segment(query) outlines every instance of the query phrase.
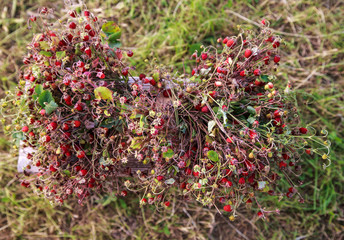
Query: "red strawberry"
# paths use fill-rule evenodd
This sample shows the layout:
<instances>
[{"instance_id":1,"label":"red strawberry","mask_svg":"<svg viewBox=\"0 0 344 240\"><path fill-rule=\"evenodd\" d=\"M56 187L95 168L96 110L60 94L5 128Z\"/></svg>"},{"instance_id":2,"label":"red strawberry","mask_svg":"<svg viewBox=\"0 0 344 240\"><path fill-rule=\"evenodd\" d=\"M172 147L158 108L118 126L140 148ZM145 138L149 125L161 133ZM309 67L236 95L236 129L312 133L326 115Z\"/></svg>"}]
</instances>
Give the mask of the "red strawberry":
<instances>
[{"instance_id":1,"label":"red strawberry","mask_svg":"<svg viewBox=\"0 0 344 240\"><path fill-rule=\"evenodd\" d=\"M249 58L252 54L252 51L250 49L246 49L244 53L245 58Z\"/></svg>"},{"instance_id":2,"label":"red strawberry","mask_svg":"<svg viewBox=\"0 0 344 240\"><path fill-rule=\"evenodd\" d=\"M232 210L231 206L230 205L226 205L223 207L224 211L229 212L233 211Z\"/></svg>"}]
</instances>

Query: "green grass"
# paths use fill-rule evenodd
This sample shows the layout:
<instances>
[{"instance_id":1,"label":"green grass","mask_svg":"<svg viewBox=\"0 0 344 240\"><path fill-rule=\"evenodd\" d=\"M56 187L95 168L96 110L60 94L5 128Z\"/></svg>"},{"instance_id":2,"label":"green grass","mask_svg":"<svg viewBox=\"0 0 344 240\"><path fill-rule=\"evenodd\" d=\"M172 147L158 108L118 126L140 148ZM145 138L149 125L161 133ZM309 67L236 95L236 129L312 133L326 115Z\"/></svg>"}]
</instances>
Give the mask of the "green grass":
<instances>
[{"instance_id":1,"label":"green grass","mask_svg":"<svg viewBox=\"0 0 344 240\"><path fill-rule=\"evenodd\" d=\"M271 28L285 40L281 50L282 64L276 73L282 86L289 80L297 91L301 119L318 129L327 128L332 145L330 156L332 163L326 170L322 168L323 159L313 156L304 160L303 167L303 186L301 190L306 202L302 205L295 200L278 202L275 198L266 197L262 200L281 209L281 214L272 216L265 222L259 220L251 210L241 209L239 218L233 222L211 210L195 204L176 199L171 211L157 212L149 208L141 209L137 206L137 196L129 195L125 202L110 196L94 199L84 208L70 201L61 207L54 208L44 199L34 194L31 190L20 187L16 181L16 158L8 153L9 145L6 137L0 136L0 239L167 239L229 239L269 239L343 239L344 171L344 93L344 29L343 25L344 5L341 1L302 0L298 1L215 1L211 0L179 1L163 1L143 0L122 2L106 0L102 1L87 1L88 7L106 19L118 21L122 28L122 47L135 50L132 62L137 68L139 73L145 69L144 59L148 59L148 63L158 62L172 67L179 72L189 69L189 53L203 45L214 44L217 38L237 34L237 25L244 25L254 29L262 18L269 19ZM63 2L53 3L45 0L35 1L16 0L11 2L1 3L0 26L0 96L4 95L5 91L15 86L17 72L21 65L21 58L25 53L25 45L33 35L26 28L26 21L29 14L37 11L38 5L54 7L58 16L63 6Z\"/></svg>"}]
</instances>

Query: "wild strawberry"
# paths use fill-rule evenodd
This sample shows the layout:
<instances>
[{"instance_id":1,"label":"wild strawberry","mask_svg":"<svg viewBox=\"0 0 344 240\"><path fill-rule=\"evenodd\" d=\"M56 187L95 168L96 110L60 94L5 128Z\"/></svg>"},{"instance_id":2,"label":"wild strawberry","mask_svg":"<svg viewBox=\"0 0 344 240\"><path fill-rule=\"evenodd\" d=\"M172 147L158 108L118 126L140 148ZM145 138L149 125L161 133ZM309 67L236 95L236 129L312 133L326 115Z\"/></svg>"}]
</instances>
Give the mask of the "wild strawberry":
<instances>
[{"instance_id":1,"label":"wild strawberry","mask_svg":"<svg viewBox=\"0 0 344 240\"><path fill-rule=\"evenodd\" d=\"M52 165L51 166L50 164L49 169L51 172L56 172L58 170Z\"/></svg>"},{"instance_id":2,"label":"wild strawberry","mask_svg":"<svg viewBox=\"0 0 344 240\"><path fill-rule=\"evenodd\" d=\"M204 113L208 113L209 111L209 110L207 106L203 106L201 109L202 112Z\"/></svg>"},{"instance_id":3,"label":"wild strawberry","mask_svg":"<svg viewBox=\"0 0 344 240\"><path fill-rule=\"evenodd\" d=\"M123 71L121 72L123 76L127 76L128 74L128 70L129 69L125 68L121 70Z\"/></svg>"},{"instance_id":4,"label":"wild strawberry","mask_svg":"<svg viewBox=\"0 0 344 240\"><path fill-rule=\"evenodd\" d=\"M252 51L250 49L246 49L244 53L245 58L249 58L252 54Z\"/></svg>"},{"instance_id":5,"label":"wild strawberry","mask_svg":"<svg viewBox=\"0 0 344 240\"><path fill-rule=\"evenodd\" d=\"M191 74L193 77L196 73L196 69L193 69L191 73Z\"/></svg>"},{"instance_id":6,"label":"wild strawberry","mask_svg":"<svg viewBox=\"0 0 344 240\"><path fill-rule=\"evenodd\" d=\"M259 218L261 218L265 216L263 214L260 210L257 214Z\"/></svg>"},{"instance_id":7,"label":"wild strawberry","mask_svg":"<svg viewBox=\"0 0 344 240\"><path fill-rule=\"evenodd\" d=\"M83 105L79 103L76 103L74 107L74 109L76 109L78 111L82 111L83 109Z\"/></svg>"},{"instance_id":8,"label":"wild strawberry","mask_svg":"<svg viewBox=\"0 0 344 240\"><path fill-rule=\"evenodd\" d=\"M151 79L150 82L151 85L154 86L156 85L156 81L153 79Z\"/></svg>"},{"instance_id":9,"label":"wild strawberry","mask_svg":"<svg viewBox=\"0 0 344 240\"><path fill-rule=\"evenodd\" d=\"M84 12L84 16L87 17L91 16L90 15L90 12L86 10Z\"/></svg>"},{"instance_id":10,"label":"wild strawberry","mask_svg":"<svg viewBox=\"0 0 344 240\"><path fill-rule=\"evenodd\" d=\"M191 175L192 172L190 168L186 168L185 171L186 176L187 175Z\"/></svg>"},{"instance_id":11,"label":"wild strawberry","mask_svg":"<svg viewBox=\"0 0 344 240\"><path fill-rule=\"evenodd\" d=\"M90 48L89 47L85 49L85 53L89 56L87 57L91 57L92 52Z\"/></svg>"},{"instance_id":12,"label":"wild strawberry","mask_svg":"<svg viewBox=\"0 0 344 240\"><path fill-rule=\"evenodd\" d=\"M77 14L76 11L72 10L74 11L69 11L69 15L74 18L75 18Z\"/></svg>"},{"instance_id":13,"label":"wild strawberry","mask_svg":"<svg viewBox=\"0 0 344 240\"><path fill-rule=\"evenodd\" d=\"M274 58L274 62L277 63L280 61L280 56L278 55L277 54Z\"/></svg>"},{"instance_id":14,"label":"wild strawberry","mask_svg":"<svg viewBox=\"0 0 344 240\"><path fill-rule=\"evenodd\" d=\"M228 48L229 47L230 48L234 46L235 44L235 40L233 39L229 39L226 44Z\"/></svg>"},{"instance_id":15,"label":"wild strawberry","mask_svg":"<svg viewBox=\"0 0 344 240\"><path fill-rule=\"evenodd\" d=\"M96 31L92 30L90 31L89 32L89 36L94 37L96 33L94 32Z\"/></svg>"},{"instance_id":16,"label":"wild strawberry","mask_svg":"<svg viewBox=\"0 0 344 240\"><path fill-rule=\"evenodd\" d=\"M28 126L23 126L22 128L22 132L28 132L29 130Z\"/></svg>"},{"instance_id":17,"label":"wild strawberry","mask_svg":"<svg viewBox=\"0 0 344 240\"><path fill-rule=\"evenodd\" d=\"M75 22L71 22L69 25L70 30L71 29L75 29L76 27L76 23Z\"/></svg>"},{"instance_id":18,"label":"wild strawberry","mask_svg":"<svg viewBox=\"0 0 344 240\"><path fill-rule=\"evenodd\" d=\"M133 55L133 53L130 49L128 52L127 50L127 55L128 57L132 57Z\"/></svg>"},{"instance_id":19,"label":"wild strawberry","mask_svg":"<svg viewBox=\"0 0 344 240\"><path fill-rule=\"evenodd\" d=\"M208 57L207 53L202 53L201 56L202 60L206 60Z\"/></svg>"},{"instance_id":20,"label":"wild strawberry","mask_svg":"<svg viewBox=\"0 0 344 240\"><path fill-rule=\"evenodd\" d=\"M84 62L83 62L79 60L76 64L77 67L82 68L85 66Z\"/></svg>"},{"instance_id":21,"label":"wild strawberry","mask_svg":"<svg viewBox=\"0 0 344 240\"><path fill-rule=\"evenodd\" d=\"M261 20L261 24L266 25L266 21L267 20L263 19Z\"/></svg>"},{"instance_id":22,"label":"wild strawberry","mask_svg":"<svg viewBox=\"0 0 344 240\"><path fill-rule=\"evenodd\" d=\"M278 41L274 41L273 46L272 44L273 48L276 48L280 46L280 42Z\"/></svg>"},{"instance_id":23,"label":"wild strawberry","mask_svg":"<svg viewBox=\"0 0 344 240\"><path fill-rule=\"evenodd\" d=\"M89 25L91 24L87 24L85 27L85 30L89 30L88 31L92 29L93 28Z\"/></svg>"},{"instance_id":24,"label":"wild strawberry","mask_svg":"<svg viewBox=\"0 0 344 240\"><path fill-rule=\"evenodd\" d=\"M161 181L165 178L162 176L157 176L157 180L160 181Z\"/></svg>"},{"instance_id":25,"label":"wild strawberry","mask_svg":"<svg viewBox=\"0 0 344 240\"><path fill-rule=\"evenodd\" d=\"M89 171L85 169L81 169L80 171L80 175L83 176L85 176L88 172Z\"/></svg>"},{"instance_id":26,"label":"wild strawberry","mask_svg":"<svg viewBox=\"0 0 344 240\"><path fill-rule=\"evenodd\" d=\"M55 122L51 122L47 127L48 130L55 130L57 127L57 123Z\"/></svg>"},{"instance_id":27,"label":"wild strawberry","mask_svg":"<svg viewBox=\"0 0 344 240\"><path fill-rule=\"evenodd\" d=\"M64 123L62 125L62 130L66 131L70 129L69 128L68 124Z\"/></svg>"},{"instance_id":28,"label":"wild strawberry","mask_svg":"<svg viewBox=\"0 0 344 240\"><path fill-rule=\"evenodd\" d=\"M283 161L282 160L279 164L279 166L281 169L287 167L287 164Z\"/></svg>"},{"instance_id":29,"label":"wild strawberry","mask_svg":"<svg viewBox=\"0 0 344 240\"><path fill-rule=\"evenodd\" d=\"M171 206L170 205L170 203L171 202L168 201L164 202L164 205L167 207Z\"/></svg>"},{"instance_id":30,"label":"wild strawberry","mask_svg":"<svg viewBox=\"0 0 344 240\"><path fill-rule=\"evenodd\" d=\"M233 211L232 210L231 205L226 205L223 207L224 211L229 212Z\"/></svg>"},{"instance_id":31,"label":"wild strawberry","mask_svg":"<svg viewBox=\"0 0 344 240\"><path fill-rule=\"evenodd\" d=\"M80 127L81 123L79 120L76 120L72 122L73 127L78 128L76 127Z\"/></svg>"},{"instance_id":32,"label":"wild strawberry","mask_svg":"<svg viewBox=\"0 0 344 240\"><path fill-rule=\"evenodd\" d=\"M120 194L122 197L123 197L127 196L127 192L128 191L122 190Z\"/></svg>"},{"instance_id":33,"label":"wild strawberry","mask_svg":"<svg viewBox=\"0 0 344 240\"><path fill-rule=\"evenodd\" d=\"M43 137L42 140L47 143L51 141L51 137L48 135L47 135Z\"/></svg>"},{"instance_id":34,"label":"wild strawberry","mask_svg":"<svg viewBox=\"0 0 344 240\"><path fill-rule=\"evenodd\" d=\"M309 156L311 153L311 149L306 149L305 151Z\"/></svg>"},{"instance_id":35,"label":"wild strawberry","mask_svg":"<svg viewBox=\"0 0 344 240\"><path fill-rule=\"evenodd\" d=\"M98 78L103 79L105 78L105 74L102 72L98 72L97 75Z\"/></svg>"},{"instance_id":36,"label":"wild strawberry","mask_svg":"<svg viewBox=\"0 0 344 240\"><path fill-rule=\"evenodd\" d=\"M24 181L21 182L21 186L28 188L30 185L30 183L24 180Z\"/></svg>"},{"instance_id":37,"label":"wild strawberry","mask_svg":"<svg viewBox=\"0 0 344 240\"><path fill-rule=\"evenodd\" d=\"M300 133L303 134L307 134L308 130L309 129L305 128L301 127L303 128L299 128Z\"/></svg>"},{"instance_id":38,"label":"wild strawberry","mask_svg":"<svg viewBox=\"0 0 344 240\"><path fill-rule=\"evenodd\" d=\"M33 23L34 22L36 21L36 16L31 16L30 19Z\"/></svg>"},{"instance_id":39,"label":"wild strawberry","mask_svg":"<svg viewBox=\"0 0 344 240\"><path fill-rule=\"evenodd\" d=\"M240 72L240 76L245 77L246 75L246 74L245 70L244 70Z\"/></svg>"},{"instance_id":40,"label":"wild strawberry","mask_svg":"<svg viewBox=\"0 0 344 240\"><path fill-rule=\"evenodd\" d=\"M243 177L239 179L239 184L241 185L245 184L245 177L244 179Z\"/></svg>"},{"instance_id":41,"label":"wild strawberry","mask_svg":"<svg viewBox=\"0 0 344 240\"><path fill-rule=\"evenodd\" d=\"M74 169L77 173L78 172L81 170L81 166L78 165L74 167Z\"/></svg>"},{"instance_id":42,"label":"wild strawberry","mask_svg":"<svg viewBox=\"0 0 344 240\"><path fill-rule=\"evenodd\" d=\"M141 199L141 204L144 205L147 203L147 199L146 198L142 198L144 199Z\"/></svg>"},{"instance_id":43,"label":"wild strawberry","mask_svg":"<svg viewBox=\"0 0 344 240\"><path fill-rule=\"evenodd\" d=\"M234 138L230 137L225 140L229 143L233 143L233 139Z\"/></svg>"},{"instance_id":44,"label":"wild strawberry","mask_svg":"<svg viewBox=\"0 0 344 240\"><path fill-rule=\"evenodd\" d=\"M260 69L255 69L254 72L253 72L255 76L257 76L261 75L261 73Z\"/></svg>"}]
</instances>

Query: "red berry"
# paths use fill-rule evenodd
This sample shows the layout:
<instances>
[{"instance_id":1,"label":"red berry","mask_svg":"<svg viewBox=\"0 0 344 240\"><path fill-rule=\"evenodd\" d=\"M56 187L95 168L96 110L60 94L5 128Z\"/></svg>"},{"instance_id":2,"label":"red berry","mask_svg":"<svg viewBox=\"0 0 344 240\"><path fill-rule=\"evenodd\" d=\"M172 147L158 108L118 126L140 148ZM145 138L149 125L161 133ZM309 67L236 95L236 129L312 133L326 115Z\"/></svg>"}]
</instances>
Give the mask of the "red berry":
<instances>
[{"instance_id":1,"label":"red berry","mask_svg":"<svg viewBox=\"0 0 344 240\"><path fill-rule=\"evenodd\" d=\"M246 75L245 70L244 70L240 72L240 76L245 77Z\"/></svg>"},{"instance_id":2,"label":"red berry","mask_svg":"<svg viewBox=\"0 0 344 240\"><path fill-rule=\"evenodd\" d=\"M77 14L76 11L72 10L74 11L70 11L69 14L71 17L75 18Z\"/></svg>"},{"instance_id":3,"label":"red berry","mask_svg":"<svg viewBox=\"0 0 344 240\"><path fill-rule=\"evenodd\" d=\"M254 75L257 76L261 75L261 73L260 69L255 69L254 71Z\"/></svg>"},{"instance_id":4,"label":"red berry","mask_svg":"<svg viewBox=\"0 0 344 240\"><path fill-rule=\"evenodd\" d=\"M208 57L207 53L202 53L201 56L202 60L206 60Z\"/></svg>"},{"instance_id":5,"label":"red berry","mask_svg":"<svg viewBox=\"0 0 344 240\"><path fill-rule=\"evenodd\" d=\"M47 143L51 141L51 137L48 135L47 135L43 137L44 142L46 142Z\"/></svg>"},{"instance_id":6,"label":"red berry","mask_svg":"<svg viewBox=\"0 0 344 240\"><path fill-rule=\"evenodd\" d=\"M157 176L157 180L160 181L161 181L165 178L162 176Z\"/></svg>"},{"instance_id":7,"label":"red berry","mask_svg":"<svg viewBox=\"0 0 344 240\"><path fill-rule=\"evenodd\" d=\"M277 63L280 61L280 56L278 55L277 54L274 58L274 62Z\"/></svg>"},{"instance_id":8,"label":"red berry","mask_svg":"<svg viewBox=\"0 0 344 240\"><path fill-rule=\"evenodd\" d=\"M49 170L52 172L56 172L58 170L52 165L50 165Z\"/></svg>"},{"instance_id":9,"label":"red berry","mask_svg":"<svg viewBox=\"0 0 344 240\"><path fill-rule=\"evenodd\" d=\"M89 47L85 49L85 53L90 57L91 57L92 52L90 48Z\"/></svg>"},{"instance_id":10,"label":"red berry","mask_svg":"<svg viewBox=\"0 0 344 240\"><path fill-rule=\"evenodd\" d=\"M151 85L154 86L156 85L156 81L153 79L151 79L150 82Z\"/></svg>"},{"instance_id":11,"label":"red berry","mask_svg":"<svg viewBox=\"0 0 344 240\"><path fill-rule=\"evenodd\" d=\"M48 130L55 130L57 127L57 123L56 122L52 122L48 125L47 129L48 127Z\"/></svg>"},{"instance_id":12,"label":"red berry","mask_svg":"<svg viewBox=\"0 0 344 240\"><path fill-rule=\"evenodd\" d=\"M126 195L127 197L127 191L123 190L122 192L121 190L121 196L125 197Z\"/></svg>"},{"instance_id":13,"label":"red berry","mask_svg":"<svg viewBox=\"0 0 344 240\"><path fill-rule=\"evenodd\" d=\"M233 211L232 210L231 205L226 205L223 207L224 211L229 212Z\"/></svg>"},{"instance_id":14,"label":"red berry","mask_svg":"<svg viewBox=\"0 0 344 240\"><path fill-rule=\"evenodd\" d=\"M29 129L28 126L24 126L23 128L22 126L22 132L28 132Z\"/></svg>"},{"instance_id":15,"label":"red berry","mask_svg":"<svg viewBox=\"0 0 344 240\"><path fill-rule=\"evenodd\" d=\"M81 123L79 120L74 120L76 121L73 121L72 125L73 123L73 127L80 127Z\"/></svg>"},{"instance_id":16,"label":"red berry","mask_svg":"<svg viewBox=\"0 0 344 240\"><path fill-rule=\"evenodd\" d=\"M264 19L262 19L261 22L263 25L266 25L266 20Z\"/></svg>"},{"instance_id":17,"label":"red berry","mask_svg":"<svg viewBox=\"0 0 344 240\"><path fill-rule=\"evenodd\" d=\"M78 103L76 104L75 104L74 108L78 111L82 111L83 109L83 108L82 104Z\"/></svg>"},{"instance_id":18,"label":"red berry","mask_svg":"<svg viewBox=\"0 0 344 240\"><path fill-rule=\"evenodd\" d=\"M71 29L75 29L76 27L76 23L75 22L71 22L69 25L70 30Z\"/></svg>"},{"instance_id":19,"label":"red berry","mask_svg":"<svg viewBox=\"0 0 344 240\"><path fill-rule=\"evenodd\" d=\"M244 183L245 185L245 177L244 179L243 177L239 179L239 184L243 185Z\"/></svg>"},{"instance_id":20,"label":"red berry","mask_svg":"<svg viewBox=\"0 0 344 240\"><path fill-rule=\"evenodd\" d=\"M64 123L62 125L62 129L65 131L69 130L69 128L68 124Z\"/></svg>"},{"instance_id":21,"label":"red berry","mask_svg":"<svg viewBox=\"0 0 344 240\"><path fill-rule=\"evenodd\" d=\"M308 154L311 154L311 149L307 149L304 151Z\"/></svg>"},{"instance_id":22,"label":"red berry","mask_svg":"<svg viewBox=\"0 0 344 240\"><path fill-rule=\"evenodd\" d=\"M85 176L86 175L88 171L85 169L81 169L80 171L80 175Z\"/></svg>"},{"instance_id":23,"label":"red berry","mask_svg":"<svg viewBox=\"0 0 344 240\"><path fill-rule=\"evenodd\" d=\"M84 10L84 15L85 17L89 17L90 16L90 12L86 10L85 12Z\"/></svg>"},{"instance_id":24,"label":"red berry","mask_svg":"<svg viewBox=\"0 0 344 240\"><path fill-rule=\"evenodd\" d=\"M85 27L85 29L89 31L90 30L92 29L90 25L91 24L87 24Z\"/></svg>"},{"instance_id":25,"label":"red berry","mask_svg":"<svg viewBox=\"0 0 344 240\"><path fill-rule=\"evenodd\" d=\"M250 49L246 49L244 54L245 58L249 58L252 54L252 51Z\"/></svg>"},{"instance_id":26,"label":"red berry","mask_svg":"<svg viewBox=\"0 0 344 240\"><path fill-rule=\"evenodd\" d=\"M126 68L122 69L122 74L123 76L127 76L128 74L128 70L129 69Z\"/></svg>"},{"instance_id":27,"label":"red berry","mask_svg":"<svg viewBox=\"0 0 344 240\"><path fill-rule=\"evenodd\" d=\"M168 201L164 202L164 205L167 207L171 206L170 205L170 203L171 202Z\"/></svg>"},{"instance_id":28,"label":"red berry","mask_svg":"<svg viewBox=\"0 0 344 240\"><path fill-rule=\"evenodd\" d=\"M130 49L127 53L128 58L129 57L132 57L133 55L133 53Z\"/></svg>"},{"instance_id":29,"label":"red berry","mask_svg":"<svg viewBox=\"0 0 344 240\"><path fill-rule=\"evenodd\" d=\"M259 218L262 218L263 216L263 214L260 210L257 214Z\"/></svg>"},{"instance_id":30,"label":"red berry","mask_svg":"<svg viewBox=\"0 0 344 240\"><path fill-rule=\"evenodd\" d=\"M203 113L208 113L209 111L209 110L207 106L203 106L201 110Z\"/></svg>"},{"instance_id":31,"label":"red berry","mask_svg":"<svg viewBox=\"0 0 344 240\"><path fill-rule=\"evenodd\" d=\"M33 133L32 131L29 133L29 137L35 137L34 131Z\"/></svg>"},{"instance_id":32,"label":"red berry","mask_svg":"<svg viewBox=\"0 0 344 240\"><path fill-rule=\"evenodd\" d=\"M78 165L74 167L75 171L78 172L81 170L81 166Z\"/></svg>"},{"instance_id":33,"label":"red berry","mask_svg":"<svg viewBox=\"0 0 344 240\"><path fill-rule=\"evenodd\" d=\"M302 128L304 127L300 128L299 129L300 133L305 134L307 134L308 131L307 128Z\"/></svg>"},{"instance_id":34,"label":"red berry","mask_svg":"<svg viewBox=\"0 0 344 240\"><path fill-rule=\"evenodd\" d=\"M235 45L235 43L234 39L229 39L226 44L228 48L229 46L229 48Z\"/></svg>"}]
</instances>

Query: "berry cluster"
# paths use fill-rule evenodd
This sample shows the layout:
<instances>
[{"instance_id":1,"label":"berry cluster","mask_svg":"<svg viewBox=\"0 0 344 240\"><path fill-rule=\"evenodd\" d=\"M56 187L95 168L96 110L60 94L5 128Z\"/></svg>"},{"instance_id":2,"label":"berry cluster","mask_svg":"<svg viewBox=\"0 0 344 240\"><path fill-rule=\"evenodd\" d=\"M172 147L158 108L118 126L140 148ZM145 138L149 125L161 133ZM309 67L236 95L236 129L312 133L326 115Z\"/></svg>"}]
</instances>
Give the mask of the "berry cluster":
<instances>
[{"instance_id":1,"label":"berry cluster","mask_svg":"<svg viewBox=\"0 0 344 240\"><path fill-rule=\"evenodd\" d=\"M136 68L128 65L125 59L133 56L133 51L125 51L119 48L120 28L112 22L102 24L91 12L78 9L70 11L68 20L48 24L44 18L52 11L44 8L40 12L42 34L35 35L29 46L15 97L9 100L17 106L17 110L11 115L13 124L5 127L6 131L11 132L17 143L22 140L25 146L32 146L37 151L27 156L39 170L38 175L25 178L21 184L26 187L33 185L48 198L59 204L72 196L77 197L80 204L93 194L115 192L123 197L131 190L142 194L140 204L154 204L158 207L170 207L170 195L179 193L186 199L195 199L206 206L213 206L226 212L233 212L233 219L237 209L242 203L250 206L254 203L259 210L258 217L264 217L271 212L260 205L259 196L263 194L291 198L297 195L303 201L297 189L300 184L296 177L301 174L300 164L303 154L320 154L326 160L330 143L319 141L314 129L309 126L300 126L296 108L289 99L291 84L281 93L275 86L277 79L273 74L281 59L279 49L282 39L272 33L263 19L260 34L242 29L239 35L218 39L218 47L205 47L201 53L195 52L191 57L196 62L190 74L179 75L158 67L139 74L138 79L131 77ZM276 190L281 177L291 185L285 189ZM318 149L310 148L312 140L321 144ZM2 101L3 110L8 106L8 102ZM36 17L30 17L31 22L36 22ZM144 166L135 171L135 165ZM145 90L146 85L150 85L150 91ZM122 176L132 176L129 180Z\"/></svg>"}]
</instances>

